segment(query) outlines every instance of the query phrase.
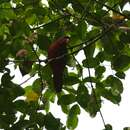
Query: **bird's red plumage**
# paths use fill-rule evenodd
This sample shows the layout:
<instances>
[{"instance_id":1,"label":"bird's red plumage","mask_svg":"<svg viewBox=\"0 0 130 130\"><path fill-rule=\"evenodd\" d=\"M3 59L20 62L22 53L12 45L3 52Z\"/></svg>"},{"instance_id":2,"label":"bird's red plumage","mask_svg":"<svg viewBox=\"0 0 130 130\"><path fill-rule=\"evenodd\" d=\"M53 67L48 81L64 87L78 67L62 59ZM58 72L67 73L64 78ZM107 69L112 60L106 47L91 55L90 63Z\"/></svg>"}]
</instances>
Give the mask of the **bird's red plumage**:
<instances>
[{"instance_id":1,"label":"bird's red plumage","mask_svg":"<svg viewBox=\"0 0 130 130\"><path fill-rule=\"evenodd\" d=\"M61 92L62 88L63 80L63 74L66 63L66 56L63 57L58 59L54 59L57 57L59 57L65 54L66 52L67 54L67 51L66 46L69 41L69 37L65 36L63 37L61 37L59 38L50 45L48 51L48 60L50 60L49 63L53 73L53 77L54 87L56 92ZM54 60L51 60L52 59Z\"/></svg>"}]
</instances>

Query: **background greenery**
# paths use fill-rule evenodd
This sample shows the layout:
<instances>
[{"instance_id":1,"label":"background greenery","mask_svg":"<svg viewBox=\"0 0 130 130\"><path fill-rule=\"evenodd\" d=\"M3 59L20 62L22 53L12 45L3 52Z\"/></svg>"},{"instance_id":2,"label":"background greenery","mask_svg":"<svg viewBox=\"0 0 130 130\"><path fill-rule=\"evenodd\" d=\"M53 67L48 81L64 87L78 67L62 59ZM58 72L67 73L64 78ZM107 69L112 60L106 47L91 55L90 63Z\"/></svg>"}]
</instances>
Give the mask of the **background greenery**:
<instances>
[{"instance_id":1,"label":"background greenery","mask_svg":"<svg viewBox=\"0 0 130 130\"><path fill-rule=\"evenodd\" d=\"M1 0L0 5L0 71L2 75L0 87L0 128L7 130L41 130L45 128L48 130L63 130L67 129L74 130L78 124L78 116L80 113L80 109L82 108L89 113L91 117L95 117L99 111L104 125L104 130L112 130L112 126L104 122L102 114L100 110L102 106L102 101L104 98L115 104L119 104L121 100L121 95L123 91L123 85L121 79L125 79L125 71L129 69L130 65L130 11L123 11L124 5L130 0L48 0L48 5L46 5L40 0ZM71 39L68 48L68 62L64 74L64 85L62 93L56 94L53 88L52 78L52 74L46 60L48 47L57 37L68 35ZM17 84L12 81L14 77L10 75L11 72L7 65L14 63L15 68L19 67L22 77L28 74L32 77L38 74L39 77L29 86L24 87L26 88L21 87L25 82L21 84ZM54 117L53 113L49 112L50 103L54 103L57 99L57 105L60 105L63 112L67 115L66 124L62 124L58 118ZM111 67L111 75L104 76L106 69L105 62L109 63ZM85 57L81 62L76 59L76 56L81 50ZM70 68L75 70L72 72L68 71ZM22 96L26 97L26 99L18 98ZM87 70L87 75L82 73ZM45 57L45 59L41 58L41 55Z\"/></svg>"}]
</instances>

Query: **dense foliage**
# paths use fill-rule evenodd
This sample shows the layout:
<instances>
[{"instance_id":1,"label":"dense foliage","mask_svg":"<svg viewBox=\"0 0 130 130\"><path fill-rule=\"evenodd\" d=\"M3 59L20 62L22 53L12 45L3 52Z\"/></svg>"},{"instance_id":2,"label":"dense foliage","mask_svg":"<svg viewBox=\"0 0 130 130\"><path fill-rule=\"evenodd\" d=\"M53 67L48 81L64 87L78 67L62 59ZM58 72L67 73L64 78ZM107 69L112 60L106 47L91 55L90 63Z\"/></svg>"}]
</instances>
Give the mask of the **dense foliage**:
<instances>
[{"instance_id":1,"label":"dense foliage","mask_svg":"<svg viewBox=\"0 0 130 130\"><path fill-rule=\"evenodd\" d=\"M129 69L130 65L130 12L123 10L124 5L130 0L48 0L48 5L46 5L40 0L0 0L0 69L1 76L0 91L0 128L7 130L41 130L45 128L48 130L64 130L68 129L72 130L76 128L78 123L78 117L81 107L94 118L99 111L101 113L100 109L102 106L102 101L104 98L115 104L119 104L121 100L121 95L123 91L123 87L121 79L125 79L125 71ZM64 74L64 85L61 93L55 93L52 80L52 73L47 62L47 50L49 45L57 38L65 35L71 37L70 42L67 48L68 51L67 56L68 62ZM23 77L28 74L32 77L38 74L38 78L34 81L32 85L22 87L24 84L16 84L11 80L15 77L10 74L11 70L6 66L13 63L15 67L19 69ZM62 111L67 115L66 124L62 124L59 119L50 112L50 103L54 103L57 99L57 104L61 106ZM82 61L78 61L76 56L79 52L84 54ZM111 69L109 75L106 76L107 67L104 63L109 63ZM112 126L103 122L105 130L111 130ZM26 99L20 98L22 96L26 97Z\"/></svg>"}]
</instances>

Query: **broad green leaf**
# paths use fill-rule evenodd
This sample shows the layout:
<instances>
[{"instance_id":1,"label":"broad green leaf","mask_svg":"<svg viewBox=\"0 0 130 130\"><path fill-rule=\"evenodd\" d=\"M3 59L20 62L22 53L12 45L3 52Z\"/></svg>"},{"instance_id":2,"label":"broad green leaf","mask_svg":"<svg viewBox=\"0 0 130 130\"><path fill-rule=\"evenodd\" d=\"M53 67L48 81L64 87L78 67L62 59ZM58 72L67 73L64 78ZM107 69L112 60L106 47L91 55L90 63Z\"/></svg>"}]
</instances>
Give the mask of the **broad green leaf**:
<instances>
[{"instance_id":1,"label":"broad green leaf","mask_svg":"<svg viewBox=\"0 0 130 130\"><path fill-rule=\"evenodd\" d=\"M84 7L77 1L75 1L71 0L72 6L75 12L81 13L81 15L83 11L84 13Z\"/></svg>"},{"instance_id":2,"label":"broad green leaf","mask_svg":"<svg viewBox=\"0 0 130 130\"><path fill-rule=\"evenodd\" d=\"M105 81L105 83L106 87L110 87L111 89L112 94L114 95L118 95L122 93L123 91L123 85L121 81L117 78L111 75L110 76L109 75Z\"/></svg>"},{"instance_id":3,"label":"broad green leaf","mask_svg":"<svg viewBox=\"0 0 130 130\"><path fill-rule=\"evenodd\" d=\"M106 35L101 39L102 45L103 47L105 52L109 54L114 54L118 53L119 49L119 47L120 47L118 43L119 43L118 39L115 37L116 33L115 35L112 33L110 33Z\"/></svg>"},{"instance_id":4,"label":"broad green leaf","mask_svg":"<svg viewBox=\"0 0 130 130\"><path fill-rule=\"evenodd\" d=\"M5 20L12 20L12 19L16 19L16 15L13 10L11 9L11 6L9 6L7 5L7 7L6 6L5 4L3 7L0 7L4 9L1 9L1 11L0 11L0 18L2 20L2 19L5 19ZM7 10L6 8L8 8ZM5 9L4 8L5 8ZM10 8L10 9L9 9Z\"/></svg>"},{"instance_id":5,"label":"broad green leaf","mask_svg":"<svg viewBox=\"0 0 130 130\"><path fill-rule=\"evenodd\" d=\"M85 40L87 31L87 26L85 22L83 21L81 21L78 25L76 29L77 34L78 36L81 40Z\"/></svg>"},{"instance_id":6,"label":"broad green leaf","mask_svg":"<svg viewBox=\"0 0 130 130\"><path fill-rule=\"evenodd\" d=\"M39 94L41 94L42 90L41 81L41 79L39 78L35 80L32 85L32 90Z\"/></svg>"},{"instance_id":7,"label":"broad green leaf","mask_svg":"<svg viewBox=\"0 0 130 130\"><path fill-rule=\"evenodd\" d=\"M69 105L60 104L61 106L62 112L65 112L63 113L68 114L70 109Z\"/></svg>"},{"instance_id":8,"label":"broad green leaf","mask_svg":"<svg viewBox=\"0 0 130 130\"><path fill-rule=\"evenodd\" d=\"M1 25L0 28L0 36L4 35L5 34L9 34L10 32L9 33L9 28L5 25Z\"/></svg>"},{"instance_id":9,"label":"broad green leaf","mask_svg":"<svg viewBox=\"0 0 130 130\"><path fill-rule=\"evenodd\" d=\"M80 113L80 107L76 104L77 105L73 105L70 110L70 116L72 113L72 117L74 115L79 115Z\"/></svg>"},{"instance_id":10,"label":"broad green leaf","mask_svg":"<svg viewBox=\"0 0 130 130\"><path fill-rule=\"evenodd\" d=\"M24 60L19 66L20 71L22 75L23 76L24 76L29 73L32 69L32 66L33 62L28 60Z\"/></svg>"},{"instance_id":11,"label":"broad green leaf","mask_svg":"<svg viewBox=\"0 0 130 130\"><path fill-rule=\"evenodd\" d=\"M12 83L10 87L11 87L9 91L10 92L10 96L12 96L14 98L24 95L25 92L23 88L20 86L16 84Z\"/></svg>"},{"instance_id":12,"label":"broad green leaf","mask_svg":"<svg viewBox=\"0 0 130 130\"><path fill-rule=\"evenodd\" d=\"M36 23L37 19L36 15L35 14L31 14L33 15L27 17L25 21L26 21L28 25L34 25Z\"/></svg>"},{"instance_id":13,"label":"broad green leaf","mask_svg":"<svg viewBox=\"0 0 130 130\"><path fill-rule=\"evenodd\" d=\"M89 99L88 88L87 90L86 86L82 85L79 85L77 92L77 96L76 99L79 105L85 109L86 109Z\"/></svg>"},{"instance_id":14,"label":"broad green leaf","mask_svg":"<svg viewBox=\"0 0 130 130\"><path fill-rule=\"evenodd\" d=\"M95 44L92 44L88 46L84 49L85 56L88 57L93 57L95 49Z\"/></svg>"},{"instance_id":15,"label":"broad green leaf","mask_svg":"<svg viewBox=\"0 0 130 130\"><path fill-rule=\"evenodd\" d=\"M83 66L89 68L94 68L98 66L99 64L99 63L98 59L92 57L88 57L84 60L83 61Z\"/></svg>"},{"instance_id":16,"label":"broad green leaf","mask_svg":"<svg viewBox=\"0 0 130 130\"><path fill-rule=\"evenodd\" d=\"M78 123L78 119L77 115L80 114L80 110L78 105L73 105L75 106L72 106L68 115L66 125L67 123L67 127L70 129L75 129L77 127Z\"/></svg>"},{"instance_id":17,"label":"broad green leaf","mask_svg":"<svg viewBox=\"0 0 130 130\"><path fill-rule=\"evenodd\" d=\"M126 127L122 130L130 130L130 127Z\"/></svg>"},{"instance_id":18,"label":"broad green leaf","mask_svg":"<svg viewBox=\"0 0 130 130\"><path fill-rule=\"evenodd\" d=\"M0 4L4 2L10 2L10 0L1 0L0 3Z\"/></svg>"},{"instance_id":19,"label":"broad green leaf","mask_svg":"<svg viewBox=\"0 0 130 130\"><path fill-rule=\"evenodd\" d=\"M113 95L111 91L111 90L104 89L104 91L103 89L101 95L108 100L115 104L119 104L121 100L121 95Z\"/></svg>"},{"instance_id":20,"label":"broad green leaf","mask_svg":"<svg viewBox=\"0 0 130 130\"><path fill-rule=\"evenodd\" d=\"M45 124L45 115L43 113L39 112L40 113L32 113L31 117L30 115L30 120L33 124L35 122L36 123L41 127L43 127Z\"/></svg>"},{"instance_id":21,"label":"broad green leaf","mask_svg":"<svg viewBox=\"0 0 130 130\"><path fill-rule=\"evenodd\" d=\"M67 124L66 122L68 128L73 130L74 129L77 127L78 123L78 117L74 115L75 116L68 116L67 120Z\"/></svg>"},{"instance_id":22,"label":"broad green leaf","mask_svg":"<svg viewBox=\"0 0 130 130\"><path fill-rule=\"evenodd\" d=\"M45 117L45 128L48 130L60 130L62 125L60 122L60 119L56 119L51 113L48 113Z\"/></svg>"},{"instance_id":23,"label":"broad green leaf","mask_svg":"<svg viewBox=\"0 0 130 130\"><path fill-rule=\"evenodd\" d=\"M106 69L104 66L98 66L95 70L95 76L100 78L100 76L101 78Z\"/></svg>"},{"instance_id":24,"label":"broad green leaf","mask_svg":"<svg viewBox=\"0 0 130 130\"><path fill-rule=\"evenodd\" d=\"M97 78L93 77L87 77L83 79L83 83L89 82L92 83L90 82L97 83L99 82Z\"/></svg>"},{"instance_id":25,"label":"broad green leaf","mask_svg":"<svg viewBox=\"0 0 130 130\"><path fill-rule=\"evenodd\" d=\"M50 102L49 101L45 101L44 99L44 107L43 108L45 109L46 113L48 113L50 109Z\"/></svg>"},{"instance_id":26,"label":"broad green leaf","mask_svg":"<svg viewBox=\"0 0 130 130\"><path fill-rule=\"evenodd\" d=\"M12 125L10 129L12 130L17 129L24 129L28 128L31 124L29 120L19 120L19 121Z\"/></svg>"},{"instance_id":27,"label":"broad green leaf","mask_svg":"<svg viewBox=\"0 0 130 130\"><path fill-rule=\"evenodd\" d=\"M80 83L80 81L77 74L73 73L69 73L69 75L64 77L64 84L67 85L73 85L79 83Z\"/></svg>"},{"instance_id":28,"label":"broad green leaf","mask_svg":"<svg viewBox=\"0 0 130 130\"><path fill-rule=\"evenodd\" d=\"M125 70L127 70L129 68L130 64L130 57L126 55L121 55L119 56L114 58L112 64L113 69L120 71Z\"/></svg>"},{"instance_id":29,"label":"broad green leaf","mask_svg":"<svg viewBox=\"0 0 130 130\"><path fill-rule=\"evenodd\" d=\"M44 100L49 100L53 102L54 102L55 98L55 94L52 90L48 89L47 89L44 94L43 96L43 100L46 99Z\"/></svg>"},{"instance_id":30,"label":"broad green leaf","mask_svg":"<svg viewBox=\"0 0 130 130\"><path fill-rule=\"evenodd\" d=\"M39 34L38 37L38 45L41 50L43 50L47 51L51 42L49 38L46 36L42 34Z\"/></svg>"},{"instance_id":31,"label":"broad green leaf","mask_svg":"<svg viewBox=\"0 0 130 130\"><path fill-rule=\"evenodd\" d=\"M13 122L15 122L17 118L16 118L15 114L10 112L11 113L6 114L8 113L1 115L1 120L2 124L4 121L6 125L5 127L9 128L9 124L13 124Z\"/></svg>"},{"instance_id":32,"label":"broad green leaf","mask_svg":"<svg viewBox=\"0 0 130 130\"><path fill-rule=\"evenodd\" d=\"M10 73L6 73L2 76L1 80L1 84L5 87L10 87L11 82L12 78L9 74Z\"/></svg>"},{"instance_id":33,"label":"broad green leaf","mask_svg":"<svg viewBox=\"0 0 130 130\"><path fill-rule=\"evenodd\" d=\"M125 75L126 76L124 72L118 72L115 74L118 78L123 79L125 79Z\"/></svg>"},{"instance_id":34,"label":"broad green leaf","mask_svg":"<svg viewBox=\"0 0 130 130\"><path fill-rule=\"evenodd\" d=\"M95 117L97 113L100 109L101 105L101 101L99 97L97 97L97 94L96 96L93 92L92 94L89 98L88 104L86 105L88 105L86 109L85 109L88 113L89 111L89 113L91 117Z\"/></svg>"},{"instance_id":35,"label":"broad green leaf","mask_svg":"<svg viewBox=\"0 0 130 130\"><path fill-rule=\"evenodd\" d=\"M104 130L113 130L112 126L110 124L106 124L105 128L106 127Z\"/></svg>"},{"instance_id":36,"label":"broad green leaf","mask_svg":"<svg viewBox=\"0 0 130 130\"><path fill-rule=\"evenodd\" d=\"M16 100L14 103L15 108L18 112L19 111L23 113L27 113L26 112L28 108L28 103L23 100Z\"/></svg>"},{"instance_id":37,"label":"broad green leaf","mask_svg":"<svg viewBox=\"0 0 130 130\"><path fill-rule=\"evenodd\" d=\"M67 105L71 104L75 102L75 96L71 94L66 94L68 95L63 95L60 97L58 102L61 104L66 105Z\"/></svg>"},{"instance_id":38,"label":"broad green leaf","mask_svg":"<svg viewBox=\"0 0 130 130\"><path fill-rule=\"evenodd\" d=\"M53 22L51 22L45 25L47 26L44 26L44 31L53 32L57 31L58 27L59 27L59 23L57 22L51 21Z\"/></svg>"}]
</instances>

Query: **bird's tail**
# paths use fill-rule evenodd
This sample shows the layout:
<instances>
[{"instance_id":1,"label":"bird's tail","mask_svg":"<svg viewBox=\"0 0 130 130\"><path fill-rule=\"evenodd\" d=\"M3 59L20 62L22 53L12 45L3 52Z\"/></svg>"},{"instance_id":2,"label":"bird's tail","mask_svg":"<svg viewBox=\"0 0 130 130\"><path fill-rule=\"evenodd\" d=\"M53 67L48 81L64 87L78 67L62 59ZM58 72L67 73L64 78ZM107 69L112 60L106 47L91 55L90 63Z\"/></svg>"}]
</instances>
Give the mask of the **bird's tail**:
<instances>
[{"instance_id":1,"label":"bird's tail","mask_svg":"<svg viewBox=\"0 0 130 130\"><path fill-rule=\"evenodd\" d=\"M55 90L57 93L62 91L63 79L62 75L63 76L60 72L60 75L57 71L57 74L56 72L54 76L53 74L54 86Z\"/></svg>"}]
</instances>

